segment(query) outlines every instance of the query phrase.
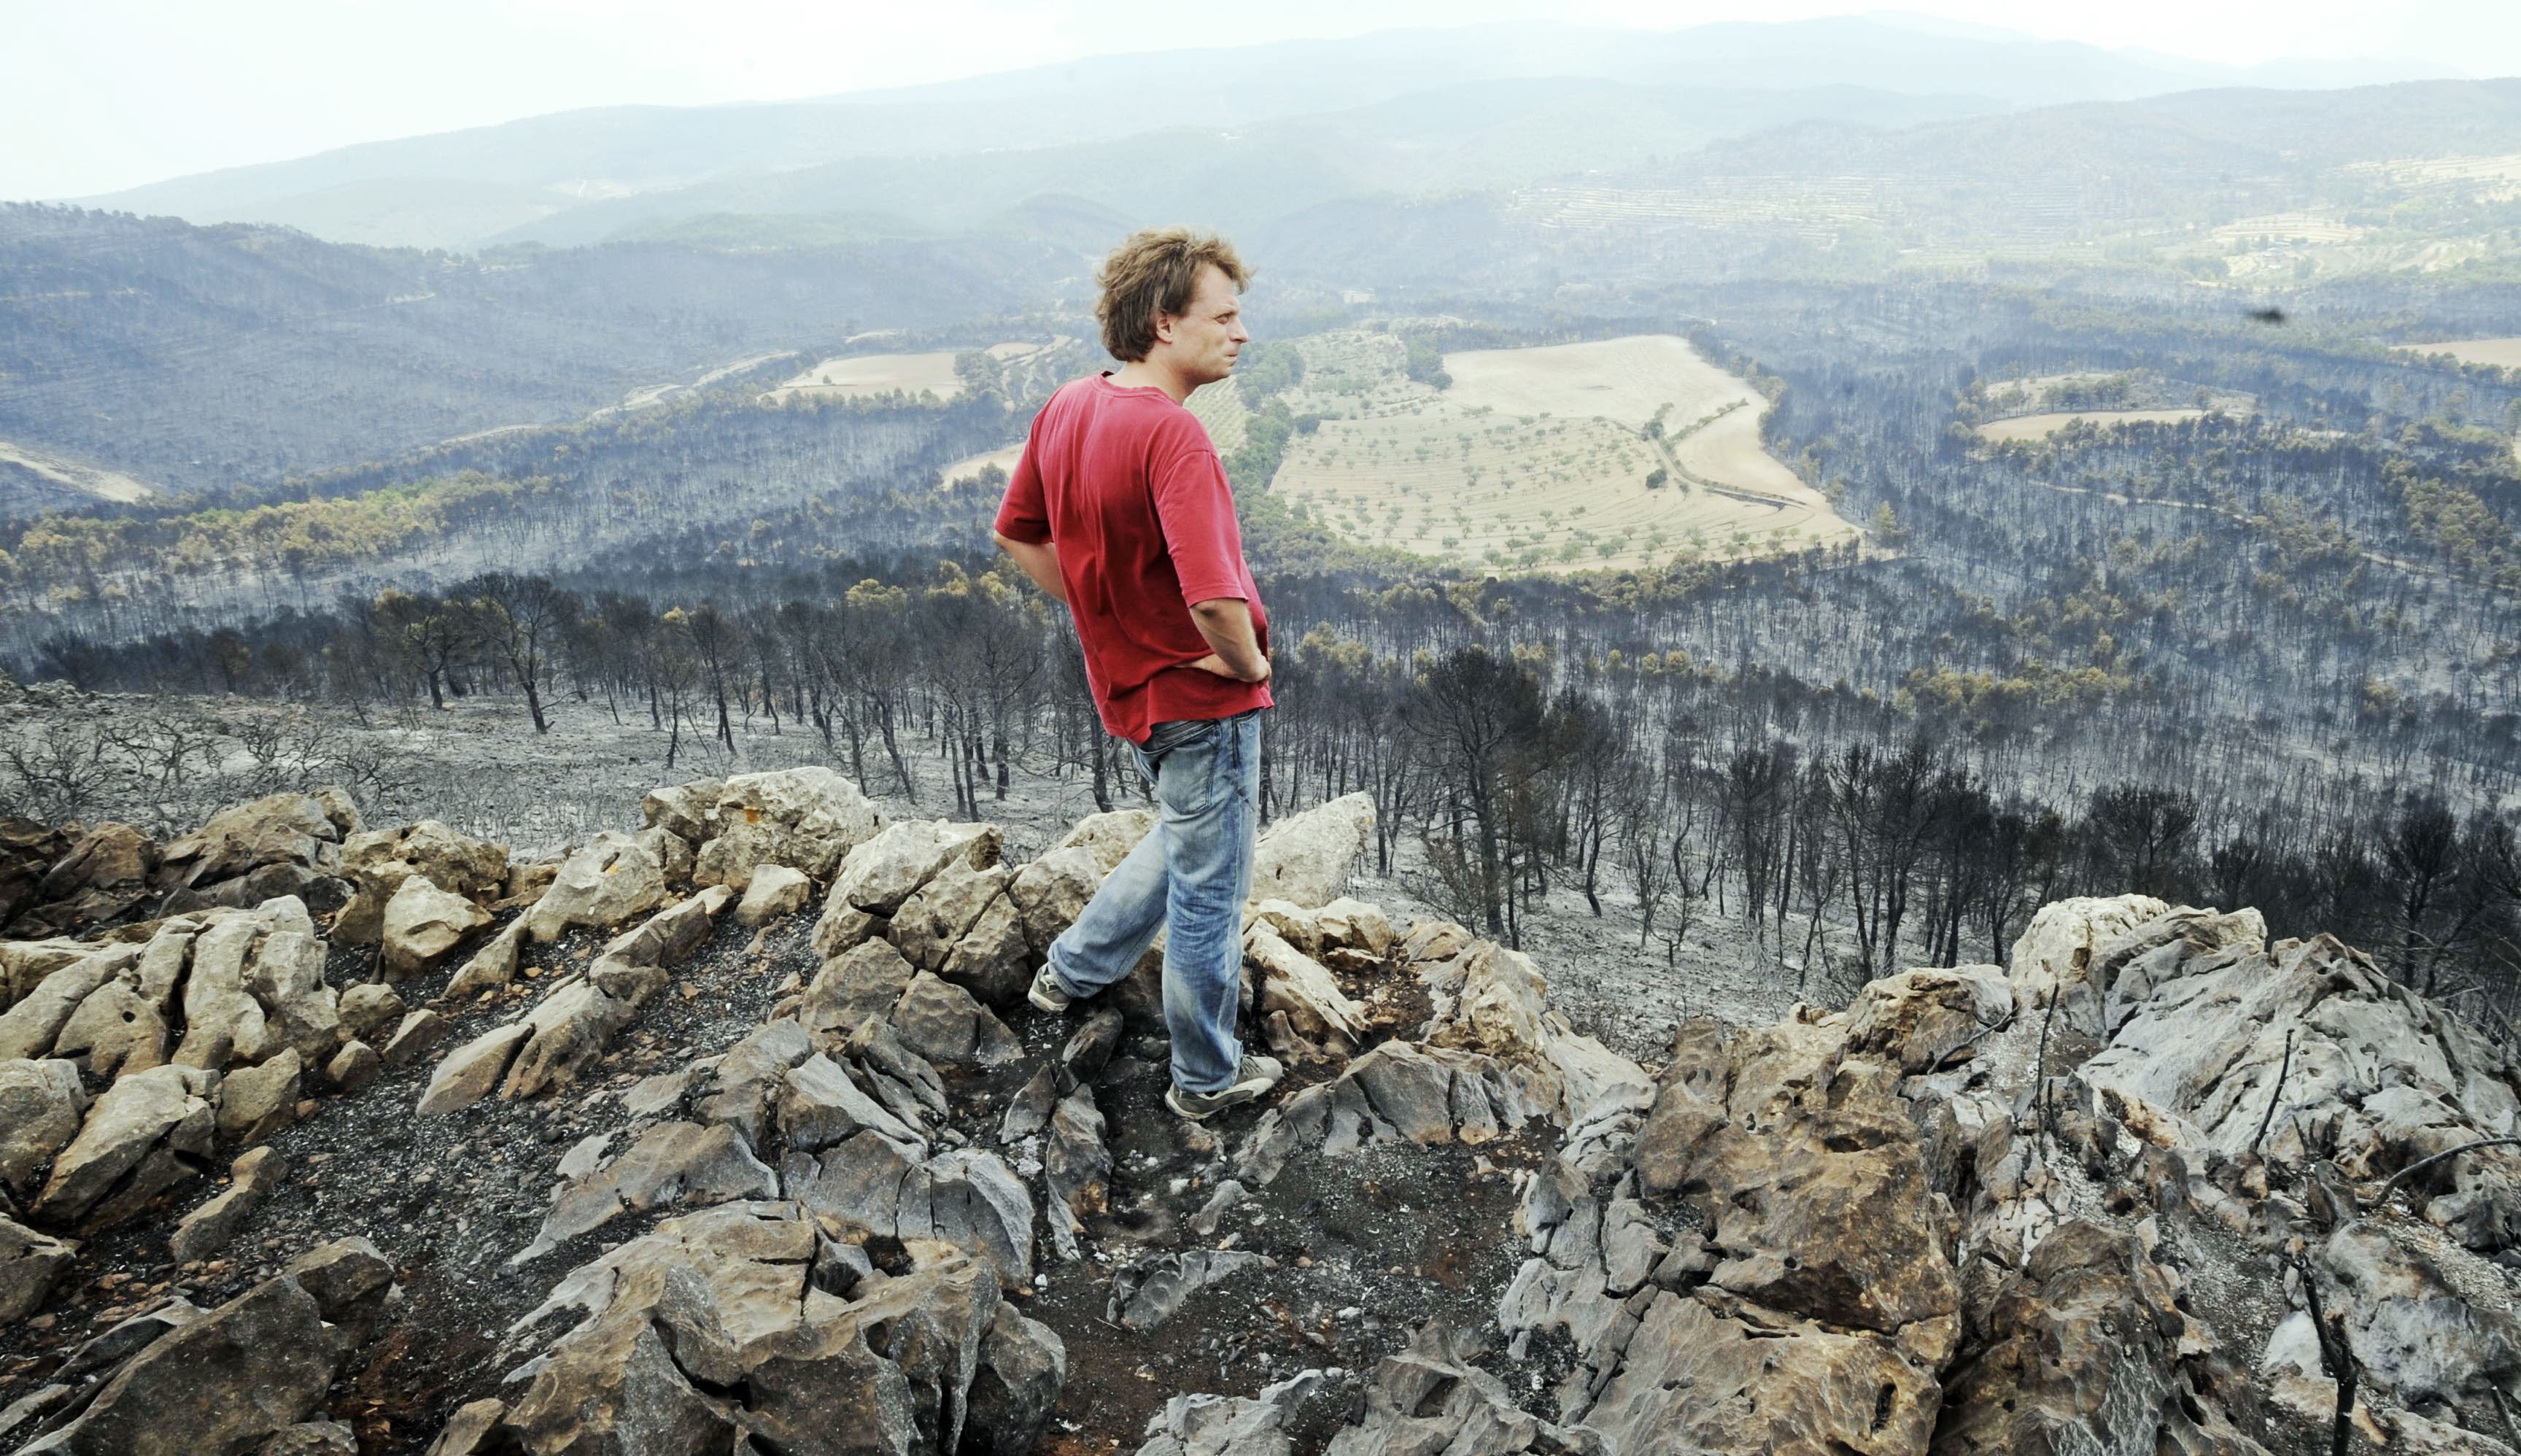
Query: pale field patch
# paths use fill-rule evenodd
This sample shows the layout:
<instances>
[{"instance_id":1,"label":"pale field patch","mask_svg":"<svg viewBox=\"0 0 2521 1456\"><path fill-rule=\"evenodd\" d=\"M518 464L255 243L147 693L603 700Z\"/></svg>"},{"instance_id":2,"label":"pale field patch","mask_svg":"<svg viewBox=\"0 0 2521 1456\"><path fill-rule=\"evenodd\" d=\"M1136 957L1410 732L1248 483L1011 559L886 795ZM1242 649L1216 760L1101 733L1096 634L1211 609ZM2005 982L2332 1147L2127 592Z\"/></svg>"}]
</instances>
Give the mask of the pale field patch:
<instances>
[{"instance_id":1,"label":"pale field patch","mask_svg":"<svg viewBox=\"0 0 2521 1456\"><path fill-rule=\"evenodd\" d=\"M2465 364L2482 364L2504 368L2521 369L2521 337L2412 343L2398 346L2399 350L2418 354L2448 353Z\"/></svg>"},{"instance_id":2,"label":"pale field patch","mask_svg":"<svg viewBox=\"0 0 2521 1456\"><path fill-rule=\"evenodd\" d=\"M1503 572L1656 567L1680 557L1742 558L1829 545L1857 535L1811 487L1763 449L1758 427L1768 403L1748 383L1710 365L1676 336L1654 336L1541 348L1447 353L1442 364L1454 383L1442 393L1399 375L1406 348L1389 336L1352 335L1306 341L1306 400L1346 408L1291 442L1272 489L1344 534L1405 551ZM1668 438L1659 444L1642 428L1660 415Z\"/></svg>"},{"instance_id":3,"label":"pale field patch","mask_svg":"<svg viewBox=\"0 0 2521 1456\"><path fill-rule=\"evenodd\" d=\"M67 460L0 440L0 464L15 465L54 482L117 504L142 500L160 493L157 487L123 475Z\"/></svg>"},{"instance_id":4,"label":"pale field patch","mask_svg":"<svg viewBox=\"0 0 2521 1456\"><path fill-rule=\"evenodd\" d=\"M2410 190L2447 189L2473 189L2482 199L2504 200L2521 195L2521 153L2357 162L2346 165L2343 171L2377 176L2387 186Z\"/></svg>"},{"instance_id":5,"label":"pale field patch","mask_svg":"<svg viewBox=\"0 0 2521 1456\"><path fill-rule=\"evenodd\" d=\"M2311 211L2294 211L2242 218L2216 228L2209 235L2217 241L2229 244L2263 239L2318 244L2332 244L2359 241L2372 230L2346 222L2339 214Z\"/></svg>"},{"instance_id":6,"label":"pale field patch","mask_svg":"<svg viewBox=\"0 0 2521 1456\"><path fill-rule=\"evenodd\" d=\"M778 402L797 397L868 397L898 391L915 397L923 392L933 393L940 401L953 398L963 387L954 370L955 350L920 353L864 355L824 361L779 385L764 396L767 401Z\"/></svg>"},{"instance_id":7,"label":"pale field patch","mask_svg":"<svg viewBox=\"0 0 2521 1456\"><path fill-rule=\"evenodd\" d=\"M2197 408L2137 410L2090 410L2035 414L1994 421L1977 428L1982 438L2001 442L2046 438L2078 420L2097 426L2141 423L2180 423L2204 418L2208 412Z\"/></svg>"},{"instance_id":8,"label":"pale field patch","mask_svg":"<svg viewBox=\"0 0 2521 1456\"><path fill-rule=\"evenodd\" d=\"M993 467L1011 478L1022 456L1025 446L1019 443L958 461L945 468L940 477L940 488L950 487L959 482L979 478L985 470Z\"/></svg>"}]
</instances>

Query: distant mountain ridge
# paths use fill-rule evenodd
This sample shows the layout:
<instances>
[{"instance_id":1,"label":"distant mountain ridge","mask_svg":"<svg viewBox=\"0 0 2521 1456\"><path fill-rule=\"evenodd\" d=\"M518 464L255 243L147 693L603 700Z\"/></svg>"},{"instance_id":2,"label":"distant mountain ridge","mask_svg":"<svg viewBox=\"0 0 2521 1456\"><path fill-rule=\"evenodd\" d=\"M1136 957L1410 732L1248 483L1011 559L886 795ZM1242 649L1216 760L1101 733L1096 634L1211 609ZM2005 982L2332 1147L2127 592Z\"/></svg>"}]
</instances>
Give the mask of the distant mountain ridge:
<instances>
[{"instance_id":1,"label":"distant mountain ridge","mask_svg":"<svg viewBox=\"0 0 2521 1456\"><path fill-rule=\"evenodd\" d=\"M2411 68L2387 62L2342 75L2319 66L2238 68L2031 38L1937 33L1892 17L1708 24L1670 31L1608 30L1541 22L1394 31L1342 40L1282 42L1243 48L1098 58L923 86L791 102L705 108L612 108L566 113L468 130L344 148L290 161L213 171L82 201L89 205L206 221L252 221L294 226L333 241L468 249L497 240L598 241L614 225L728 210L729 198L779 194L795 170L859 166L871 183L937 161L997 152L1107 146L1170 125L1211 132L1348 114L1349 138L1370 150L1399 148L1407 128L1356 113L1486 87L1511 111L1534 81L1580 82L1613 104L1641 87L1680 100L1712 90L1794 93L1802 104L1709 121L1687 146L1810 115L1854 119L1844 90L1939 100L1924 109L1941 114L2085 100L2123 100L2202 86L2403 78ZM1510 164L1453 180L1453 185L1495 187L1527 179ZM1927 118L1876 101L1877 125ZM1628 162L1618 155L1567 159L1571 170ZM863 196L817 203L813 209L866 207Z\"/></svg>"}]
</instances>

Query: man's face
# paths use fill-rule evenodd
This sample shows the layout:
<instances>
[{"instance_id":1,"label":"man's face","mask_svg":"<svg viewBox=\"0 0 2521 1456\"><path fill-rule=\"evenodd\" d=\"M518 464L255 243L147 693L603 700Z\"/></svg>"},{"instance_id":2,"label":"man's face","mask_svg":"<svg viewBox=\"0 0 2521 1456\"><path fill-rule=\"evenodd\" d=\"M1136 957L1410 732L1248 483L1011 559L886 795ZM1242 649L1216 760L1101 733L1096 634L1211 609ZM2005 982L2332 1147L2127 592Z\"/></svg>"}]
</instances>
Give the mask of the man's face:
<instances>
[{"instance_id":1,"label":"man's face","mask_svg":"<svg viewBox=\"0 0 2521 1456\"><path fill-rule=\"evenodd\" d=\"M1211 264L1203 267L1186 313L1159 320L1159 338L1168 343L1169 364L1195 387L1230 377L1241 347L1250 338L1242 322L1238 294L1222 269Z\"/></svg>"}]
</instances>

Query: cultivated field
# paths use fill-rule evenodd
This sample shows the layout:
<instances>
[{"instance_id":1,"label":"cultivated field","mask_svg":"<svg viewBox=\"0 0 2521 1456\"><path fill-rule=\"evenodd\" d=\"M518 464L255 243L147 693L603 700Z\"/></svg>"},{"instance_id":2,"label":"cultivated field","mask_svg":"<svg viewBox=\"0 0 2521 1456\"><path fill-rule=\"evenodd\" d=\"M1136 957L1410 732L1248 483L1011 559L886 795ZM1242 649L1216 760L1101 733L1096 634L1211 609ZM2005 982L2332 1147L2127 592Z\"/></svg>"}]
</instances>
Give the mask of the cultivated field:
<instances>
[{"instance_id":1,"label":"cultivated field","mask_svg":"<svg viewBox=\"0 0 2521 1456\"><path fill-rule=\"evenodd\" d=\"M2004 442L2046 438L2078 420L2096 426L2141 423L2178 423L2205 418L2207 411L2193 408L2175 409L2089 410L2034 414L1993 421L1979 427L1977 432L1987 440Z\"/></svg>"},{"instance_id":2,"label":"cultivated field","mask_svg":"<svg viewBox=\"0 0 2521 1456\"><path fill-rule=\"evenodd\" d=\"M2510 369L2521 369L2521 338L2491 339L2418 343L2399 346L2406 351L2420 354L2448 353L2465 364L2484 364Z\"/></svg>"},{"instance_id":3,"label":"cultivated field","mask_svg":"<svg viewBox=\"0 0 2521 1456\"><path fill-rule=\"evenodd\" d=\"M979 478L985 469L996 468L1002 475L1011 476L1023 453L1024 445L1019 443L955 462L944 470L940 478L940 487L949 487L961 481Z\"/></svg>"},{"instance_id":4,"label":"cultivated field","mask_svg":"<svg viewBox=\"0 0 2521 1456\"><path fill-rule=\"evenodd\" d=\"M1292 504L1356 538L1496 571L1541 571L1650 567L1681 557L1739 558L1832 544L1857 535L1821 497L1762 448L1758 426L1767 404L1747 383L1706 363L1680 338L1654 336L1541 348L1453 353L1442 361L1453 384L1441 392L1404 377L1404 345L1389 336L1352 331L1305 340L1306 376L1289 403L1301 412L1336 415L1291 443L1272 489Z\"/></svg>"},{"instance_id":5,"label":"cultivated field","mask_svg":"<svg viewBox=\"0 0 2521 1456\"><path fill-rule=\"evenodd\" d=\"M824 361L777 386L763 397L773 403L801 397L866 397L897 391L914 396L927 391L941 401L958 394L963 387L954 370L955 351L940 351L923 353L863 355Z\"/></svg>"}]
</instances>

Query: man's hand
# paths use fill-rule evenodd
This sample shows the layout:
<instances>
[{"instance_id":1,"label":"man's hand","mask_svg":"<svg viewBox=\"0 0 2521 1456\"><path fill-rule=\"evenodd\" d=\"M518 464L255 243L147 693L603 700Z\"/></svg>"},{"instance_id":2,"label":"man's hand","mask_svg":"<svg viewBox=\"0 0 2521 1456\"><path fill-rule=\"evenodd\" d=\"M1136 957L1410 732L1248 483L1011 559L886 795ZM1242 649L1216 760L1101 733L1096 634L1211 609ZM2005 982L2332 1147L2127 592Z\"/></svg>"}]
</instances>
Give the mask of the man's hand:
<instances>
[{"instance_id":1,"label":"man's hand","mask_svg":"<svg viewBox=\"0 0 2521 1456\"><path fill-rule=\"evenodd\" d=\"M1218 655L1213 653L1185 665L1221 676L1232 678L1237 676ZM1260 660L1259 678L1237 680L1265 681L1270 677L1271 665L1265 657Z\"/></svg>"},{"instance_id":2,"label":"man's hand","mask_svg":"<svg viewBox=\"0 0 2521 1456\"><path fill-rule=\"evenodd\" d=\"M1054 543L1030 543L1018 541L993 531L993 540L1038 585L1053 598L1065 604L1067 600L1065 584L1059 569L1057 550Z\"/></svg>"},{"instance_id":3,"label":"man's hand","mask_svg":"<svg viewBox=\"0 0 2521 1456\"><path fill-rule=\"evenodd\" d=\"M1190 607L1194 623L1213 652L1189 664L1223 676L1246 682L1264 682L1270 675L1270 662L1260 651L1248 604L1240 598L1220 598L1197 602Z\"/></svg>"}]
</instances>

